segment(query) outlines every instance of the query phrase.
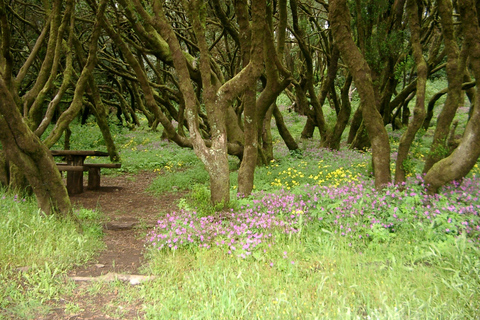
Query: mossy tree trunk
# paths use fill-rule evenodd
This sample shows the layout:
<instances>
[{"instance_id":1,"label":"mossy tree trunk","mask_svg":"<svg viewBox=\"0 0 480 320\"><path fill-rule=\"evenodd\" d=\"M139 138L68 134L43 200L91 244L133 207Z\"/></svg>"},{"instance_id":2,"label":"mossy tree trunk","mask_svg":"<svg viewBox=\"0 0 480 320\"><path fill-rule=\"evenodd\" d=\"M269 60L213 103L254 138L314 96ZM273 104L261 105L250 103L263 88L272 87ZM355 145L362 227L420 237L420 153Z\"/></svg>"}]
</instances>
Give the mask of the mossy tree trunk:
<instances>
[{"instance_id":1,"label":"mossy tree trunk","mask_svg":"<svg viewBox=\"0 0 480 320\"><path fill-rule=\"evenodd\" d=\"M242 159L238 173L238 192L243 195L249 195L253 189L254 174L256 166L258 153L257 115L256 100L256 82L252 82L243 94L242 101L244 108L243 112L244 118L244 150ZM246 2L239 1L236 5L236 10L238 17L239 27L239 41L242 52L242 62L245 67L250 61L250 57L252 46L252 31L249 26L248 9Z\"/></svg>"},{"instance_id":2,"label":"mossy tree trunk","mask_svg":"<svg viewBox=\"0 0 480 320\"><path fill-rule=\"evenodd\" d=\"M263 61L263 41L266 4L264 0L252 1L251 12L252 21L251 26L252 39L250 56L248 64L234 77L222 84L216 76L211 65L211 58L206 38L205 22L206 14L206 8L204 2L198 1L182 1L185 7L198 43L198 48L200 53L199 62L199 68L202 80L203 93L202 97L204 102L211 131L211 143L209 147L202 138L199 126L197 107L198 107L197 99L186 62L178 40L171 26L167 20L160 1L155 1L153 9L155 13L154 18L147 14L142 14L168 43L172 54L173 63L180 80L179 85L185 104L185 117L188 123L191 141L195 152L204 164L210 177L211 199L213 204L228 204L230 199L230 187L229 170L227 154L227 141L226 118L228 109L239 95L247 90L260 76L262 69L261 65ZM247 1L237 1L238 6L247 7Z\"/></svg>"},{"instance_id":3,"label":"mossy tree trunk","mask_svg":"<svg viewBox=\"0 0 480 320\"><path fill-rule=\"evenodd\" d=\"M461 180L474 166L480 155L480 50L480 30L474 1L470 0L462 0L458 1L464 38L464 49L468 54L473 72L475 78L477 82L475 87L476 91L474 107L471 117L467 124L463 137L458 147L447 157L435 163L427 173L425 177L425 182L428 186L429 193L433 193L437 192L439 188L449 182Z\"/></svg>"},{"instance_id":4,"label":"mossy tree trunk","mask_svg":"<svg viewBox=\"0 0 480 320\"><path fill-rule=\"evenodd\" d=\"M26 177L37 199L38 204L41 210L47 214L55 213L61 216L73 216L72 206L62 179L53 158L48 149L30 129L26 124L3 78L0 77L0 140L7 159L18 167Z\"/></svg>"},{"instance_id":5,"label":"mossy tree trunk","mask_svg":"<svg viewBox=\"0 0 480 320\"><path fill-rule=\"evenodd\" d=\"M365 59L353 40L350 25L350 13L347 5L346 0L337 0L329 2L329 18L335 43L339 50L344 61L347 65L350 72L358 89L362 105L362 113L366 129L371 142L372 150L372 158L376 187L381 188L385 186L391 182L390 167L390 148L388 136L384 126L382 117L377 108L377 104L370 69Z\"/></svg>"},{"instance_id":6,"label":"mossy tree trunk","mask_svg":"<svg viewBox=\"0 0 480 320\"><path fill-rule=\"evenodd\" d=\"M407 12L411 35L411 42L415 61L417 69L417 80L416 101L413 114L413 119L409 124L407 129L401 137L398 149L398 154L396 162L395 182L398 186L404 183L406 178L406 162L409 151L417 132L421 127L425 118L425 100L426 84L428 72L428 67L426 61L423 56L423 52L421 42L421 17L419 17L419 12L416 0L407 0Z\"/></svg>"},{"instance_id":7,"label":"mossy tree trunk","mask_svg":"<svg viewBox=\"0 0 480 320\"><path fill-rule=\"evenodd\" d=\"M348 123L350 117L351 111L351 104L348 96L350 87L353 79L351 75L348 75L345 82L341 92L341 107L339 112L337 116L337 120L333 129L328 135L325 144L326 147L333 150L339 150L341 141L342 135Z\"/></svg>"},{"instance_id":8,"label":"mossy tree trunk","mask_svg":"<svg viewBox=\"0 0 480 320\"><path fill-rule=\"evenodd\" d=\"M448 91L446 100L443 108L437 120L433 141L426 159L423 171L425 173L429 171L435 163L448 155L447 138L450 131L450 127L463 96L462 86L463 78L465 71L467 56L467 45L464 44L461 53L458 44L458 39L455 33L453 17L453 10L451 2L441 0L438 7L440 13L442 29L445 45L445 50L447 54L447 64L446 69L448 84Z\"/></svg>"}]
</instances>

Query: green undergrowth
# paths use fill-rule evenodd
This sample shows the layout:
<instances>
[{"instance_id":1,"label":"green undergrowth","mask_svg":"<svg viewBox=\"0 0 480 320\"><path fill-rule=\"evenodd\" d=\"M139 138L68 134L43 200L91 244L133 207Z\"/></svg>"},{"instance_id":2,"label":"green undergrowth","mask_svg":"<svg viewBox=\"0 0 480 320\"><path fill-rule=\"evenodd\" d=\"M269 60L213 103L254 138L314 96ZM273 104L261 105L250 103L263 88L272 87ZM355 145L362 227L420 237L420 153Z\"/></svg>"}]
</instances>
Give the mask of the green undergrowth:
<instances>
[{"instance_id":1,"label":"green undergrowth","mask_svg":"<svg viewBox=\"0 0 480 320\"><path fill-rule=\"evenodd\" d=\"M82 209L74 210L80 221L80 227L74 222L68 219L60 220L53 216L46 216L39 210L35 201L31 197L23 198L0 189L0 318L10 319L16 317L23 318L33 318L36 313L50 310L44 302L54 299L58 299L67 289L70 285L66 286L62 276L69 269L76 265L81 265L94 256L103 246L99 212Z\"/></svg>"},{"instance_id":2,"label":"green undergrowth","mask_svg":"<svg viewBox=\"0 0 480 320\"><path fill-rule=\"evenodd\" d=\"M279 242L259 259L245 260L229 255L218 249L179 250L175 252L150 252L150 264L144 272L158 276L156 280L134 288L118 284L126 302L142 300L146 319L407 319L475 319L480 308L478 289L480 270L480 262L474 257L480 253L462 237L446 245L423 243L415 243L410 238L399 238L396 242L353 249L340 237L308 230L301 239L285 239ZM413 259L412 253L420 250L426 253L421 258Z\"/></svg>"}]
</instances>

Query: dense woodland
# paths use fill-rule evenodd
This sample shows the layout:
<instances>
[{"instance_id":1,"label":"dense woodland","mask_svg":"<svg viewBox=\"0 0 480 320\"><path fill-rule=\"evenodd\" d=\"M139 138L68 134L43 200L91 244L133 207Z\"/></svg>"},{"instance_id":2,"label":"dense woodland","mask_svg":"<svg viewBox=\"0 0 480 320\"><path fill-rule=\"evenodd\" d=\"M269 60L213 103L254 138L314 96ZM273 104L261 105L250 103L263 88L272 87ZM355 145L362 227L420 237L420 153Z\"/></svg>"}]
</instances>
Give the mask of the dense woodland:
<instances>
[{"instance_id":1,"label":"dense woodland","mask_svg":"<svg viewBox=\"0 0 480 320\"><path fill-rule=\"evenodd\" d=\"M212 202L228 204L230 188L228 154L241 160L238 177L239 192L246 195L252 192L255 167L269 163L274 158L270 127L273 119L290 151L299 148L284 122L276 100L281 93L287 95L292 102L291 111L307 116L301 138L312 138L315 131L319 132L318 148L339 149L342 135L348 129L348 147L358 149L371 149L375 183L380 188L392 182L401 186L406 179L404 164L417 132L435 122L434 139L423 169L429 192L434 193L445 183L463 178L475 164L480 154L480 89L475 80L480 77L480 3L472 0L333 0L329 1L315 0L176 0L143 2L138 0L100 1L36 1L0 0L0 183L15 189L30 185L43 211L68 215L72 213L69 197L49 150L64 134L68 149L69 124L80 117L83 122L92 114L102 132L112 162L120 160L109 127L109 119L116 117L121 124L133 129L139 125L139 115L146 117L152 130L159 130L158 139L167 138L180 146L193 149L209 173ZM406 127L399 144L394 178L390 171L391 153L386 126L396 129ZM448 87L426 100L425 93L427 82L437 76L448 79ZM465 127L458 127L452 122L458 108L465 105L470 107L469 120ZM334 108L336 116L333 120L324 116L324 108ZM352 95L359 95L359 108L351 108ZM447 96L443 106L436 103L441 96ZM440 109L438 119L432 119L435 108Z\"/></svg>"}]
</instances>

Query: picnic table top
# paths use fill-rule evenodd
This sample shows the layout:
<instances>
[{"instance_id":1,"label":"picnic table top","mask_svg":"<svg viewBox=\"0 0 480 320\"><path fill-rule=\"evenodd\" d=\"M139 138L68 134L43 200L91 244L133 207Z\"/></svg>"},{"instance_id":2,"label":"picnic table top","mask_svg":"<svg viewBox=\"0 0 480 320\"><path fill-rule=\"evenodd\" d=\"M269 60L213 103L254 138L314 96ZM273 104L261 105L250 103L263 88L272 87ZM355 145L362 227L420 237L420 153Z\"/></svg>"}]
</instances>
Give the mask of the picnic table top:
<instances>
[{"instance_id":1,"label":"picnic table top","mask_svg":"<svg viewBox=\"0 0 480 320\"><path fill-rule=\"evenodd\" d=\"M52 157L53 156L109 156L108 152L89 150L51 150Z\"/></svg>"}]
</instances>

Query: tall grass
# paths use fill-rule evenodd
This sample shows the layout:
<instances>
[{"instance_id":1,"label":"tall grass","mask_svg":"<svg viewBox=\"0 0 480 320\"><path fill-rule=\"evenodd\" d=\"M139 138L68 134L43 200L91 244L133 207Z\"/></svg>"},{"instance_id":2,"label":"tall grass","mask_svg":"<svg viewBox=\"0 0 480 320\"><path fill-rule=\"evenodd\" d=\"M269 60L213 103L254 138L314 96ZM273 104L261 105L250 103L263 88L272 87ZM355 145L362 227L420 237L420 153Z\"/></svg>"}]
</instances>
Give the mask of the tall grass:
<instances>
[{"instance_id":1,"label":"tall grass","mask_svg":"<svg viewBox=\"0 0 480 320\"><path fill-rule=\"evenodd\" d=\"M46 311L50 309L44 305L45 301L59 297L66 289L63 280L59 276L75 265L80 265L92 257L103 245L101 240L102 230L99 224L99 216L97 212L81 209L75 211L81 222L81 229L71 220L59 220L53 216L47 216L40 212L33 198L21 198L13 194L0 189L0 317L10 318L14 315L21 318L34 318L36 312Z\"/></svg>"}]
</instances>

